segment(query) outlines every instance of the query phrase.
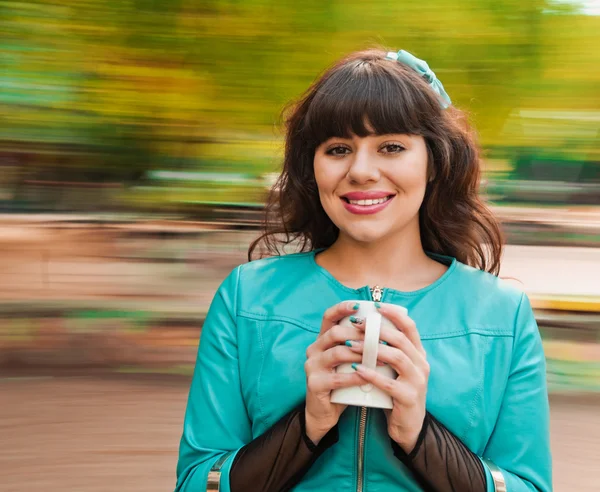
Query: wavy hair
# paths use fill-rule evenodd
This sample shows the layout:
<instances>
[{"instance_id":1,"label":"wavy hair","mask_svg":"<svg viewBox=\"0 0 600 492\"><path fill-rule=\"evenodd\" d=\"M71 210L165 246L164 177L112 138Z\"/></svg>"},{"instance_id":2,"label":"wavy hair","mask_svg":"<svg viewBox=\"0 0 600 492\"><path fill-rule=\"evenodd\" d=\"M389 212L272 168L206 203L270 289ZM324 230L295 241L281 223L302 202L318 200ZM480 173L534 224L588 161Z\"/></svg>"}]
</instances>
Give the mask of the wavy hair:
<instances>
[{"instance_id":1,"label":"wavy hair","mask_svg":"<svg viewBox=\"0 0 600 492\"><path fill-rule=\"evenodd\" d=\"M425 251L455 257L458 261L498 275L502 251L503 239L497 220L479 195L480 175L479 146L463 112L453 107L443 110L437 95L419 75L407 66L386 58L386 50L372 49L351 54L336 63L318 78L285 117L286 131L283 169L267 200L262 234L250 244L247 259L252 260L257 247L261 252L260 256L280 255L286 246L295 246L294 250L305 251L332 246L340 232L326 214L320 202L313 166L315 151L320 144L332 137L348 138L353 134L362 137L372 134L407 134L423 136L427 147L429 181L419 213L421 241Z\"/></svg>"}]
</instances>

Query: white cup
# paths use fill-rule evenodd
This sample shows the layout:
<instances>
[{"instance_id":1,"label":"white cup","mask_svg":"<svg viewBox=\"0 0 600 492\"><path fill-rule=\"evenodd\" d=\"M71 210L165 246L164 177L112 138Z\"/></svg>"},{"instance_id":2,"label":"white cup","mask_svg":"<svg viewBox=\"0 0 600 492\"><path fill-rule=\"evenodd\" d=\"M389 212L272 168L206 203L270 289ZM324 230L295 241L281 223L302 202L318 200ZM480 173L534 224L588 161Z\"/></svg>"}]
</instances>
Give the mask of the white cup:
<instances>
[{"instance_id":1,"label":"white cup","mask_svg":"<svg viewBox=\"0 0 600 492\"><path fill-rule=\"evenodd\" d=\"M395 379L397 375L394 369L387 364L379 366L377 364L377 356L380 343L379 342L381 327L386 326L397 329L389 320L381 315L375 306L375 302L369 301L354 301L359 304L359 310L353 315L365 319L365 334L362 359L362 364L366 367L370 368L387 377ZM330 401L339 404L388 409L393 409L393 401L391 396L382 390L368 383L363 385L336 389L332 391ZM336 373L355 373L351 363L344 363L336 367ZM338 324L348 326L352 326L348 316ZM406 308L395 305L395 307L407 312Z\"/></svg>"}]
</instances>

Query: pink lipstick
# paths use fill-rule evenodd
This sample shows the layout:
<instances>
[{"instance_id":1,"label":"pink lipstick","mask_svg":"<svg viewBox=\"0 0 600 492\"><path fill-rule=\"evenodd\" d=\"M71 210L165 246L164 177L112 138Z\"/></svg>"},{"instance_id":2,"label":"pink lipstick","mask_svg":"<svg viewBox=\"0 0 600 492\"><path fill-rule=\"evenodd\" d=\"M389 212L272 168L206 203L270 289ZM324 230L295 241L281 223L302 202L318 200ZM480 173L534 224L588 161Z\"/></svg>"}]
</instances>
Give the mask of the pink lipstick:
<instances>
[{"instance_id":1,"label":"pink lipstick","mask_svg":"<svg viewBox=\"0 0 600 492\"><path fill-rule=\"evenodd\" d=\"M351 192L343 195L341 198L345 208L351 213L361 215L374 214L382 210L389 205L395 196L395 194L384 191L370 191L368 192Z\"/></svg>"}]
</instances>

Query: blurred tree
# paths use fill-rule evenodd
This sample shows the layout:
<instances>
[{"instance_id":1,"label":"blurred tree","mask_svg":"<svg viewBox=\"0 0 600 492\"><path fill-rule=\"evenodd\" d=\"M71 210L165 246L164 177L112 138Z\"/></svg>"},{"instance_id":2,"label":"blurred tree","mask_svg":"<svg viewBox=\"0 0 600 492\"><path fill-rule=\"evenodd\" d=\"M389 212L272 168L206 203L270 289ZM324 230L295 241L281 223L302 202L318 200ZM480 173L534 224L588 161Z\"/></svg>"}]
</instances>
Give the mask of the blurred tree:
<instances>
[{"instance_id":1,"label":"blurred tree","mask_svg":"<svg viewBox=\"0 0 600 492\"><path fill-rule=\"evenodd\" d=\"M272 169L277 147L270 144L282 105L301 94L322 70L345 53L379 43L392 49L405 49L428 61L443 82L455 103L471 112L485 146L541 145L539 137L530 141L506 133L506 123L522 109L598 111L600 104L598 91L600 54L596 48L600 29L600 16L581 15L577 5L546 0L468 0L459 4L443 0L432 0L425 5L387 0L367 3L356 0L309 0L302 2L263 0L67 0L59 4L46 0L20 2L0 0L1 33L0 50L0 146L31 148L44 144L44 152L62 153L66 145L76 145L78 156L66 160L74 175L87 168L89 178L136 183L146 170L158 167L251 169L256 173ZM27 159L28 166L49 165L45 159ZM555 138L549 129L541 129L547 141ZM581 147L591 149L590 138Z\"/></svg>"}]
</instances>

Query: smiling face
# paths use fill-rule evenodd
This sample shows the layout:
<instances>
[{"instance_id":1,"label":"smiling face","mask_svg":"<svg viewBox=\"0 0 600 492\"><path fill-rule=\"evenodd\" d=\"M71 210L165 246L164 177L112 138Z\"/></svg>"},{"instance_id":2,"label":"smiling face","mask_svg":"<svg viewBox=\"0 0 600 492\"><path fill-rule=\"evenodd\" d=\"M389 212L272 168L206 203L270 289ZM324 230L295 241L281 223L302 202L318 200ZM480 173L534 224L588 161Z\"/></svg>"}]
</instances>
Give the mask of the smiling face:
<instances>
[{"instance_id":1,"label":"smiling face","mask_svg":"<svg viewBox=\"0 0 600 492\"><path fill-rule=\"evenodd\" d=\"M350 138L331 137L316 148L314 159L314 172L321 203L327 215L340 231L340 238L365 243L391 238L404 233L419 234L419 210L423 200L428 178L428 153L424 138L416 135L399 134L377 135L373 134L362 137L353 134Z\"/></svg>"},{"instance_id":2,"label":"smiling face","mask_svg":"<svg viewBox=\"0 0 600 492\"><path fill-rule=\"evenodd\" d=\"M266 254L281 255L285 250L280 246L291 244L304 250L333 249L331 257L342 258L344 242L355 242L345 252L348 259L367 250L364 246L385 239L387 244L379 251L369 248L371 254L391 254L399 246L404 250L432 252L455 257L461 262L498 274L502 249L502 234L496 219L479 196L480 178L479 148L466 116L455 107L443 109L438 96L424 79L411 67L387 58L387 50L374 49L354 53L336 63L318 79L285 117L286 125L285 150L282 173L267 202L265 231L249 248L249 260L258 246L264 246ZM380 200L393 197L385 203L361 202L360 198Z\"/></svg>"}]
</instances>

